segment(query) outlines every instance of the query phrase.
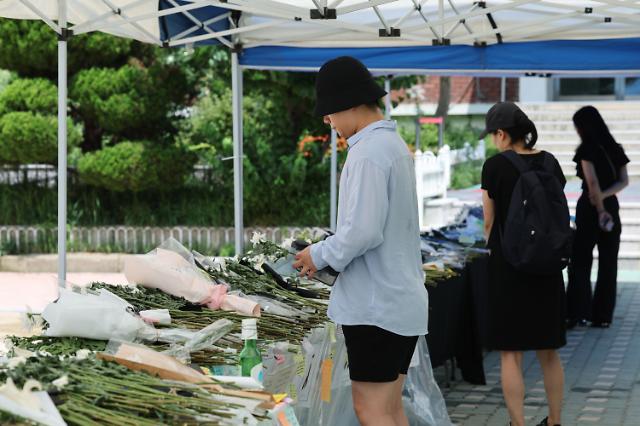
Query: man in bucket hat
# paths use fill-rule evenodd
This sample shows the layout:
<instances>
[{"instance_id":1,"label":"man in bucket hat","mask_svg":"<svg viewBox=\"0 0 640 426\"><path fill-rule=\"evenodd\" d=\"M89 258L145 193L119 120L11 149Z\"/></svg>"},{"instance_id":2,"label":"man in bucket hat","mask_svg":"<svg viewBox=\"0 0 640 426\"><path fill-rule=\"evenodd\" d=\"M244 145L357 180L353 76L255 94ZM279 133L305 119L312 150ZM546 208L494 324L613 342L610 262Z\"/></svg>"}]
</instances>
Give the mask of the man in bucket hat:
<instances>
[{"instance_id":1,"label":"man in bucket hat","mask_svg":"<svg viewBox=\"0 0 640 426\"><path fill-rule=\"evenodd\" d=\"M378 105L378 100L386 94L362 63L352 57L340 57L323 64L316 79L317 102L315 112L342 136L348 139L349 150L340 181L338 221L335 235L311 246L297 255L295 267L301 270L301 275L312 276L317 270L329 266L341 273L332 289L328 313L331 319L342 326L347 348L354 406L359 421L364 425L409 425L402 406L402 389L415 349L418 337L427 334L428 310L428 297L424 284L420 246L415 176L412 156L406 144L397 134L395 122L384 120Z\"/></svg>"}]
</instances>

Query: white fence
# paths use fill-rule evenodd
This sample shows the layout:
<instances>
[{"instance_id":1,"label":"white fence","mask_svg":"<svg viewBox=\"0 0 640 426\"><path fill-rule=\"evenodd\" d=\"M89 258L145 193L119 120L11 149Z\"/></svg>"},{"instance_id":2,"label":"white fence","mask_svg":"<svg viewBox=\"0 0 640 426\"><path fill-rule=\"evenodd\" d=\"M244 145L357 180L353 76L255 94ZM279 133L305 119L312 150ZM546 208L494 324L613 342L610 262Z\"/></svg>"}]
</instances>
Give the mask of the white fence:
<instances>
[{"instance_id":1,"label":"white fence","mask_svg":"<svg viewBox=\"0 0 640 426\"><path fill-rule=\"evenodd\" d=\"M133 253L144 253L158 246L165 240L171 237L175 238L187 247L200 251L204 254L217 253L222 246L230 246L234 244L234 228L230 227L146 227L107 226L103 227L70 227L68 233L68 244L70 251L113 251ZM0 248L9 253L55 252L57 248L57 227L13 226L0 226ZM244 240L248 244L254 232L261 232L270 240L279 243L285 239L305 233L312 236L324 229L316 227L258 227L244 229Z\"/></svg>"},{"instance_id":2,"label":"white fence","mask_svg":"<svg viewBox=\"0 0 640 426\"><path fill-rule=\"evenodd\" d=\"M25 164L13 166L5 165L0 165L0 184L13 185L28 183L37 183L42 186L53 188L57 186L57 167L49 164ZM210 165L195 164L192 176L197 180L203 182L208 182L211 178L211 173L213 169ZM71 166L69 170L75 170Z\"/></svg>"},{"instance_id":3,"label":"white fence","mask_svg":"<svg viewBox=\"0 0 640 426\"><path fill-rule=\"evenodd\" d=\"M425 200L447 197L447 191L451 183L451 176L452 166L468 161L481 160L485 158L485 142L480 140L476 147L472 147L469 143L465 144L464 148L457 150L451 150L447 144L440 149L437 155L431 152L424 152L417 150L414 157L416 179L416 183L419 211L419 222L421 230L425 224L424 220Z\"/></svg>"}]
</instances>

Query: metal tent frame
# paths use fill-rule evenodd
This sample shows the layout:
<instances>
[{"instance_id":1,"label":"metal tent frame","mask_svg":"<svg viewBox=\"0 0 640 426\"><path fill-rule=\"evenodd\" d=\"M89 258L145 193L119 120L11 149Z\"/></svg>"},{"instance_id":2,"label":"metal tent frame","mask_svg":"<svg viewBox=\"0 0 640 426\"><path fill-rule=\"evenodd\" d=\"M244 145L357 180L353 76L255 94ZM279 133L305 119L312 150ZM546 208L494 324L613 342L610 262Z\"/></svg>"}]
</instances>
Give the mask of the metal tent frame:
<instances>
[{"instance_id":1,"label":"metal tent frame","mask_svg":"<svg viewBox=\"0 0 640 426\"><path fill-rule=\"evenodd\" d=\"M502 0L482 1L458 0L117 0L0 0L0 17L42 20L58 34L58 141L58 275L61 286L66 279L67 129L67 40L73 36L96 30L165 47L174 47L217 43L231 49L234 168L234 210L236 253L243 251L243 166L242 97L243 69L249 68L315 71L326 57L345 52L363 56L365 63L377 74L424 74L525 75L532 72L559 73L566 75L640 75L640 62L617 60L613 65L573 64L542 70L529 64L519 68L500 68L498 64L483 64L486 68L463 66L452 57L469 56L469 64L484 61L491 53L505 51L507 56L521 46L542 49L557 43L563 48L557 54L561 56L572 49L588 49L590 45L581 42L610 40L623 46L622 56L640 46L640 0ZM456 54L411 66L397 64L402 55L422 55L451 49ZM335 133L333 131L331 167L331 224L335 227L337 190ZM472 47L493 48L498 44L505 48L483 51ZM400 53L387 61L385 55L392 51ZM390 114L390 99L386 99L386 116ZM261 52L260 60L255 59L254 52ZM597 45L601 52L606 52L606 46ZM317 56L303 58L300 53ZM388 78L384 87L390 88Z\"/></svg>"}]
</instances>

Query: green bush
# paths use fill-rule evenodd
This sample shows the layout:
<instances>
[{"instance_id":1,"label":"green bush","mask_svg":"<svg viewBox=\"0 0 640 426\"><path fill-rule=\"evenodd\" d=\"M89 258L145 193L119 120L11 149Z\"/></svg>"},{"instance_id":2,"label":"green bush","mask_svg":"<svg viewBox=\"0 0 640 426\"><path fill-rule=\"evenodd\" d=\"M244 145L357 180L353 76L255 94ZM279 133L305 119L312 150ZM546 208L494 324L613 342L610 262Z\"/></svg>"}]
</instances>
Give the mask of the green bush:
<instances>
[{"instance_id":1,"label":"green bush","mask_svg":"<svg viewBox=\"0 0 640 426\"><path fill-rule=\"evenodd\" d=\"M465 126L446 126L445 135L445 143L449 145L451 149L460 149L464 147L465 143L468 143L475 148L478 144L479 136L482 130L474 128L470 125Z\"/></svg>"},{"instance_id":2,"label":"green bush","mask_svg":"<svg viewBox=\"0 0 640 426\"><path fill-rule=\"evenodd\" d=\"M57 129L58 125L56 116L34 114L30 112L11 112L0 117L0 162L12 164L45 163L55 163L57 158ZM78 144L82 137L80 128L68 119L68 146L72 147Z\"/></svg>"},{"instance_id":3,"label":"green bush","mask_svg":"<svg viewBox=\"0 0 640 426\"><path fill-rule=\"evenodd\" d=\"M496 146L492 142L490 137L486 137L488 138L485 138L485 145L486 149L485 150L486 154L485 156L487 159L499 153L499 151Z\"/></svg>"},{"instance_id":4,"label":"green bush","mask_svg":"<svg viewBox=\"0 0 640 426\"><path fill-rule=\"evenodd\" d=\"M461 163L457 165L453 166L451 181L451 189L465 189L480 184L481 181L482 161L468 161L470 162Z\"/></svg>"},{"instance_id":5,"label":"green bush","mask_svg":"<svg viewBox=\"0 0 640 426\"><path fill-rule=\"evenodd\" d=\"M126 66L119 69L96 68L81 71L74 78L71 85L70 94L78 110L86 120L94 120L98 126L111 133L120 134L136 128L145 127L166 117L166 111L163 105L153 105L146 94L153 90L152 83L145 70L131 66Z\"/></svg>"},{"instance_id":6,"label":"green bush","mask_svg":"<svg viewBox=\"0 0 640 426\"><path fill-rule=\"evenodd\" d=\"M300 152L297 147L299 141L288 134L290 130L281 120L283 113L278 102L265 95L255 93L244 98L244 188L245 216L247 223L258 225L303 223L327 224L329 205L330 158L326 155L329 141L313 143L306 152ZM225 202L233 203L233 161L222 161L233 155L230 106L232 94L228 91L222 94L206 97L197 104L191 122L192 126L182 136L199 155L201 161L211 166L211 180L218 189L218 197Z\"/></svg>"},{"instance_id":7,"label":"green bush","mask_svg":"<svg viewBox=\"0 0 640 426\"><path fill-rule=\"evenodd\" d=\"M57 36L47 25L40 21L0 19L0 68L11 70L25 77L44 77L55 79L57 74ZM68 66L70 75L81 69L96 66L120 66L125 64L130 54L135 50L141 50L138 43L132 40L116 37L101 33L92 33L72 37L69 42Z\"/></svg>"},{"instance_id":8,"label":"green bush","mask_svg":"<svg viewBox=\"0 0 640 426\"><path fill-rule=\"evenodd\" d=\"M30 112L44 114L57 114L57 88L50 80L38 78L39 79L14 79L0 94L0 115L10 112Z\"/></svg>"},{"instance_id":9,"label":"green bush","mask_svg":"<svg viewBox=\"0 0 640 426\"><path fill-rule=\"evenodd\" d=\"M478 138L481 131L469 125L465 126L455 126L446 124L444 134L444 144L448 144L451 149L460 149L464 147L464 144L468 142L472 146L477 146ZM420 134L420 150L425 151L430 150L434 152L438 150L439 136L439 130L437 125L433 124L421 125ZM412 125L399 127L399 132L402 138L411 146L415 146L415 124L410 124Z\"/></svg>"},{"instance_id":10,"label":"green bush","mask_svg":"<svg viewBox=\"0 0 640 426\"><path fill-rule=\"evenodd\" d=\"M186 179L192 172L196 159L194 154L174 146L164 146L145 141L139 142L126 141L83 156L78 160L78 171L82 180L92 185L115 191L123 191L168 190L176 188L184 184Z\"/></svg>"}]
</instances>

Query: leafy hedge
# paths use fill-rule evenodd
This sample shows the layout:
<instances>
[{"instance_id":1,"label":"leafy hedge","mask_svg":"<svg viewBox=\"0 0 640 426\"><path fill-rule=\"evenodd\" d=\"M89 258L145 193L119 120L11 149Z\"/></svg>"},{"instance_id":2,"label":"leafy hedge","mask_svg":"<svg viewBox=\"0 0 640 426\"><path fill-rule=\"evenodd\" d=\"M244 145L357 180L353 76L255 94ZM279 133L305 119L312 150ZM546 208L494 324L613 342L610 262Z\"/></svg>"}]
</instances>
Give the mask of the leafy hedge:
<instances>
[{"instance_id":1,"label":"leafy hedge","mask_svg":"<svg viewBox=\"0 0 640 426\"><path fill-rule=\"evenodd\" d=\"M188 176L192 173L193 167L197 159L195 155L175 146L164 146L145 141L125 141L92 153L84 154L78 162L78 171L82 180L87 183L115 191L131 191L138 192L148 190L169 190L182 186Z\"/></svg>"},{"instance_id":2,"label":"leafy hedge","mask_svg":"<svg viewBox=\"0 0 640 426\"><path fill-rule=\"evenodd\" d=\"M57 159L57 137L58 127L57 116L35 114L31 112L11 112L0 117L0 162L12 164L41 163L55 163ZM82 138L81 129L68 119L68 146L72 147L77 145Z\"/></svg>"},{"instance_id":3,"label":"leafy hedge","mask_svg":"<svg viewBox=\"0 0 640 426\"><path fill-rule=\"evenodd\" d=\"M36 79L14 79L5 89L0 92L0 116L9 112L26 112L28 111L43 114L57 114L57 88L50 80L38 78Z\"/></svg>"}]
</instances>

